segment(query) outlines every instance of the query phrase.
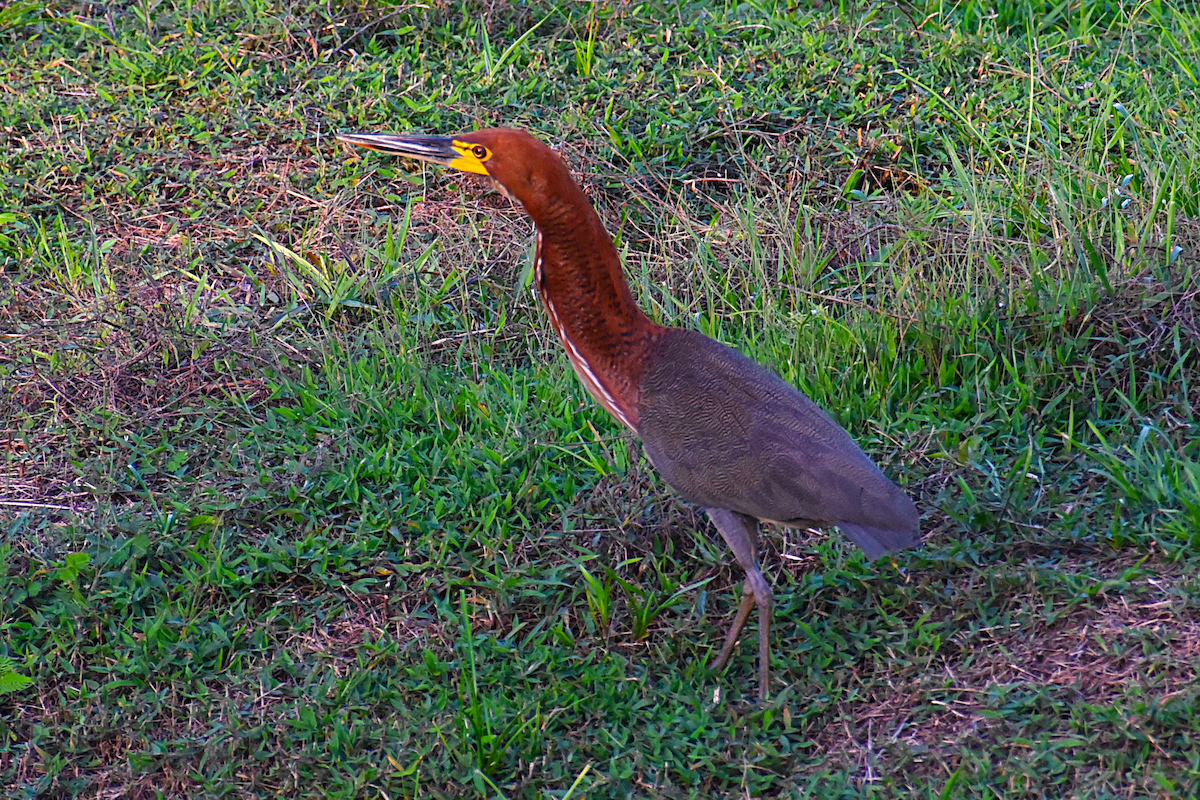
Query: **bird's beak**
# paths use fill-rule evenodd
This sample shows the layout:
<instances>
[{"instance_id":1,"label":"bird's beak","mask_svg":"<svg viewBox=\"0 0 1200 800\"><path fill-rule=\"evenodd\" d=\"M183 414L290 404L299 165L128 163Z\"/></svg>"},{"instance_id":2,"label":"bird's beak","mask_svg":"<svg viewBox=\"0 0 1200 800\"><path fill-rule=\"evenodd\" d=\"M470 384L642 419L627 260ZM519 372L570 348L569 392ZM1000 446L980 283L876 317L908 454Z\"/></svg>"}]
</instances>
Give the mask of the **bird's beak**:
<instances>
[{"instance_id":1,"label":"bird's beak","mask_svg":"<svg viewBox=\"0 0 1200 800\"><path fill-rule=\"evenodd\" d=\"M336 135L339 141L385 153L405 156L476 174L489 175L482 159L473 154L478 145L456 140L451 137L440 137L420 135L344 133Z\"/></svg>"}]
</instances>

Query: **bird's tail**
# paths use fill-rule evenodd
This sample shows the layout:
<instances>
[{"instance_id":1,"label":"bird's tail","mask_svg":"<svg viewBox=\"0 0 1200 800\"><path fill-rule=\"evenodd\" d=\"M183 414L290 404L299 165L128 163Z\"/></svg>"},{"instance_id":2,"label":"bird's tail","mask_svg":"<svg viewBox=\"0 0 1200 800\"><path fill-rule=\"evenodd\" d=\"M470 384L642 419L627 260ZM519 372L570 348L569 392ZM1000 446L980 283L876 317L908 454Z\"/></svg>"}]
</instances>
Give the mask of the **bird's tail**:
<instances>
[{"instance_id":1,"label":"bird's tail","mask_svg":"<svg viewBox=\"0 0 1200 800\"><path fill-rule=\"evenodd\" d=\"M873 560L889 551L914 547L920 543L919 530L899 530L874 527L842 522L838 524L838 528L848 538L863 550L869 560Z\"/></svg>"}]
</instances>

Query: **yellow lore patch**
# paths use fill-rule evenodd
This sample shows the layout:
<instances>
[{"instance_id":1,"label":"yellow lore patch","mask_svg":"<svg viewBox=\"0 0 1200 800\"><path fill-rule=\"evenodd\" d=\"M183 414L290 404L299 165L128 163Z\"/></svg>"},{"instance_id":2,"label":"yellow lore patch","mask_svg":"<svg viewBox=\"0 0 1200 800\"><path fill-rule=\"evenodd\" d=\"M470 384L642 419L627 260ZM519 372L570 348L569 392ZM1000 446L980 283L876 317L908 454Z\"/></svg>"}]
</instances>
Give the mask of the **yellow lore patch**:
<instances>
[{"instance_id":1,"label":"yellow lore patch","mask_svg":"<svg viewBox=\"0 0 1200 800\"><path fill-rule=\"evenodd\" d=\"M482 145L453 140L452 147L458 153L458 157L451 160L447 166L463 171L476 174L489 175L483 162L491 157L491 152Z\"/></svg>"}]
</instances>

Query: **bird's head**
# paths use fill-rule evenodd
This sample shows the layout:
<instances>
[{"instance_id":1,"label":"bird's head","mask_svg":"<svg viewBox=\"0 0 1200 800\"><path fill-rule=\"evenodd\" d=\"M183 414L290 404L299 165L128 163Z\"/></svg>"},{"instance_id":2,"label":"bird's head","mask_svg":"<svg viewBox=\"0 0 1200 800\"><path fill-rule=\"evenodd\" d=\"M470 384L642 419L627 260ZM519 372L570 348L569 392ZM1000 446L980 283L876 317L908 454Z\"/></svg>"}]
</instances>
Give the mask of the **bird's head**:
<instances>
[{"instance_id":1,"label":"bird's head","mask_svg":"<svg viewBox=\"0 0 1200 800\"><path fill-rule=\"evenodd\" d=\"M447 137L401 134L337 134L340 141L385 153L405 156L488 177L497 190L510 199L523 205L528 213L537 221L549 198L560 196L564 190L563 182L575 189L575 184L561 159L547 146L529 134L520 130L498 128L481 130Z\"/></svg>"}]
</instances>

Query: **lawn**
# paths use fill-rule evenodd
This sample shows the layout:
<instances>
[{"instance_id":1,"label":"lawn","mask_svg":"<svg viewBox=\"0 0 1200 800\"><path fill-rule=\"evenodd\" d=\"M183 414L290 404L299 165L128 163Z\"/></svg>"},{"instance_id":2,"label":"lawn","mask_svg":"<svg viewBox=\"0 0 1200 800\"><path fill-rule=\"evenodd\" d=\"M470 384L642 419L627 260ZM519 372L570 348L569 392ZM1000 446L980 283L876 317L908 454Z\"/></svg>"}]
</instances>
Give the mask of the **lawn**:
<instances>
[{"instance_id":1,"label":"lawn","mask_svg":"<svg viewBox=\"0 0 1200 800\"><path fill-rule=\"evenodd\" d=\"M1200 795L1200 276L1200 11L1153 0L882 4L691 3L273 3L266 0L140 0L124 5L17 0L0 7L0 788L5 797L749 798L1180 798ZM592 401L573 374L530 286L533 228L525 214L476 178L339 146L338 130L452 133L492 125L526 127L559 149L615 238L636 298L656 321L699 330L743 350L822 404L920 505L925 546L871 563L833 532L765 529L761 560L776 593L771 698L757 704L754 621L724 674L709 670L739 599L742 573L701 511L678 501L646 461L636 440Z\"/></svg>"}]
</instances>

